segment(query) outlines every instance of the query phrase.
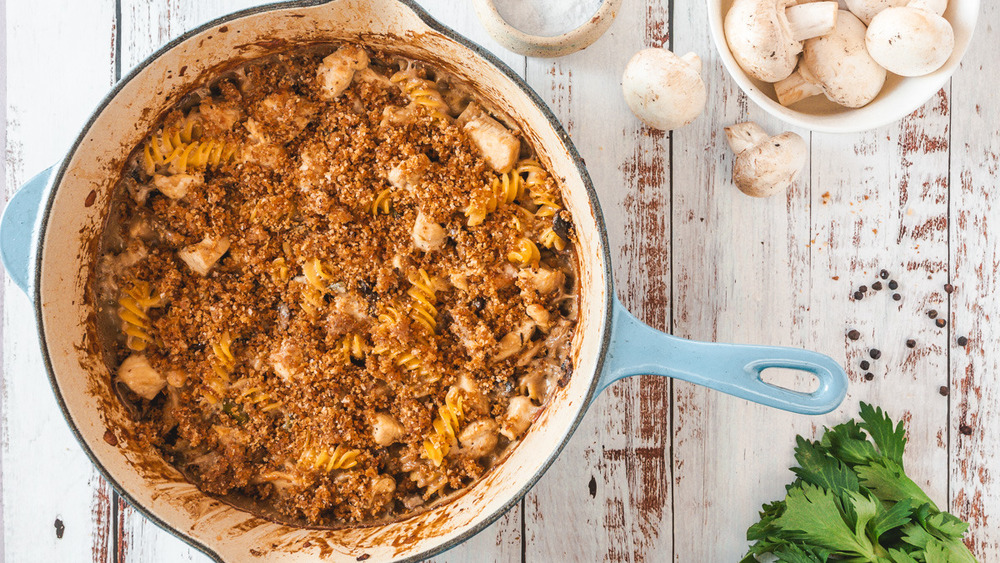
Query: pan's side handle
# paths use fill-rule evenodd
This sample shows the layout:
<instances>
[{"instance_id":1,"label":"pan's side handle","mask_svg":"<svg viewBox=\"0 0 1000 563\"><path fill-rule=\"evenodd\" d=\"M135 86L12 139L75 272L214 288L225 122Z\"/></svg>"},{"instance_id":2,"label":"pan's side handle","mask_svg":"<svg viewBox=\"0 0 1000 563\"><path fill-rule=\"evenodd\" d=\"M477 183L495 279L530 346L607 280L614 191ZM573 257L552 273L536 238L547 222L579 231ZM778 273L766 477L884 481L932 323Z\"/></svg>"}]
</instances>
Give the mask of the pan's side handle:
<instances>
[{"instance_id":1,"label":"pan's side handle","mask_svg":"<svg viewBox=\"0 0 1000 563\"><path fill-rule=\"evenodd\" d=\"M0 220L0 257L7 272L17 286L27 294L30 294L30 271L31 255L34 244L36 222L45 190L54 167L41 172L26 182L9 200Z\"/></svg>"},{"instance_id":2,"label":"pan's side handle","mask_svg":"<svg viewBox=\"0 0 1000 563\"><path fill-rule=\"evenodd\" d=\"M621 378L642 374L658 375L676 378L769 406L797 413L815 415L830 412L840 404L846 395L848 380L845 372L833 359L818 353L794 348L706 343L681 339L653 329L635 318L616 298L614 303L611 342L599 384L601 390ZM768 368L785 368L799 370L812 374L819 380L819 387L811 393L799 392L770 384L762 380L761 372Z\"/></svg>"}]
</instances>

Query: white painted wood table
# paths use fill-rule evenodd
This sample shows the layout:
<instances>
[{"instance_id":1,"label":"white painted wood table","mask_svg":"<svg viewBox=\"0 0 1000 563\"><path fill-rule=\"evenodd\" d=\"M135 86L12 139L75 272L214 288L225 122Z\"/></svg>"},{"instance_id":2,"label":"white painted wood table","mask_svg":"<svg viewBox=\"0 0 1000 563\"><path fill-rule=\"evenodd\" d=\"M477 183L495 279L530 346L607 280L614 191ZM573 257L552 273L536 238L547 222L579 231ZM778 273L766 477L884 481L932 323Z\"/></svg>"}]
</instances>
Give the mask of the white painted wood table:
<instances>
[{"instance_id":1,"label":"white painted wood table","mask_svg":"<svg viewBox=\"0 0 1000 563\"><path fill-rule=\"evenodd\" d=\"M1000 77L993 68L1000 50L1000 6L986 1L973 47L955 77L928 104L897 124L863 134L833 135L797 131L812 145L809 169L787 196L760 201L740 195L728 179L732 160L721 127L751 118L774 132L783 126L750 103L725 73L709 38L704 0L627 1L608 34L584 52L555 60L526 59L505 51L485 36L466 1L424 0L430 13L493 51L524 76L559 116L585 157L607 216L619 290L628 306L649 324L688 338L802 346L825 352L850 369L851 392L838 412L813 418L782 413L690 385L657 378L637 378L617 384L598 400L562 456L526 498L493 526L439 561L629 561L732 562L745 553L745 531L761 503L783 496L795 433L810 435L857 413L858 400L873 401L909 423L908 469L933 498L972 523L971 546L982 562L1000 561L1000 280L1000 185ZM3 287L2 485L3 553L6 561L204 561L205 557L156 527L122 502L92 467L61 418L41 365L29 303L7 279ZM254 4L254 0L5 0L1 0L3 103L4 193L8 198L24 181L62 156L91 110L117 78L165 42L205 20ZM709 90L708 112L694 124L670 135L639 127L619 93L619 76L631 53L648 45L701 54ZM900 302L887 289L856 303L853 288L872 283L884 267L899 284ZM866 376L859 365L872 347L883 351ZM925 313L935 308L949 325L938 329ZM844 336L852 328L862 335L856 343Z\"/></svg>"}]
</instances>

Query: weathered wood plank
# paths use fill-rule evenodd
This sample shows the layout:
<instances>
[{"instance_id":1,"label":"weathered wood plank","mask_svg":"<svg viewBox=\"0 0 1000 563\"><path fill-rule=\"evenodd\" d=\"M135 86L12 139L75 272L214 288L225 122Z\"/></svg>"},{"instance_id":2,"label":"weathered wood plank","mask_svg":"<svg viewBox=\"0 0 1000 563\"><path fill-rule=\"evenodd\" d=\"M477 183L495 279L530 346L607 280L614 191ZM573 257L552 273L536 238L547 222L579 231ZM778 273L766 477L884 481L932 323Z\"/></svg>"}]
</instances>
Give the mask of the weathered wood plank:
<instances>
[{"instance_id":1,"label":"weathered wood plank","mask_svg":"<svg viewBox=\"0 0 1000 563\"><path fill-rule=\"evenodd\" d=\"M948 407L936 390L947 375L942 339L931 322L919 322L924 307L935 302L947 270L946 189L948 112L946 98L940 97L899 125L861 135L823 135L797 131L811 142L811 161L800 182L784 196L761 201L742 196L729 180L732 160L722 128L738 121L755 120L774 134L789 129L749 104L723 70L707 37L695 31L676 35L677 53L694 50L704 57L712 91L707 116L674 135L675 320L677 334L691 338L801 346L822 351L849 367L853 383L848 399L836 413L816 418L789 415L680 383L675 384L675 512L676 561L728 561L738 559L745 550L744 530L754 521L759 504L783 496L795 434L816 435L822 427L856 415L858 399L876 402L910 423L909 468L917 480L944 498L947 437L940 438ZM904 300L896 303L886 289L855 304L852 287L871 286L882 266L895 271ZM686 29L699 30L707 26L701 1L678 2L677 21L692 22ZM865 358L872 364L873 381L866 381L858 363ZM856 343L844 335L854 327L863 335ZM877 362L866 356L873 346L884 353ZM726 531L711 541L704 541L708 529ZM902 344L912 336L919 346L911 351Z\"/></svg>"},{"instance_id":2,"label":"weathered wood plank","mask_svg":"<svg viewBox=\"0 0 1000 563\"><path fill-rule=\"evenodd\" d=\"M996 78L992 70L1000 37L1000 6L989 2L983 5L974 46L953 79L951 180L952 184L950 217L952 282L958 289L951 297L950 336L947 346L950 351L951 377L951 490L950 507L957 515L972 522L970 546L982 562L1000 560L1000 490L998 486L1000 446L997 440L1000 430L1000 359L997 354L997 343L1000 339L1000 304L996 298L1000 288L1000 210L994 198L1000 194L1000 138L997 133L1000 122ZM956 341L962 335L969 339L968 347L957 346Z\"/></svg>"},{"instance_id":3,"label":"weathered wood plank","mask_svg":"<svg viewBox=\"0 0 1000 563\"><path fill-rule=\"evenodd\" d=\"M42 365L34 325L32 306L20 290L5 278L3 321L3 407L2 468L4 528L3 559L10 561L111 561L110 547L112 513L111 490L94 469L71 434L57 406ZM7 50L4 66L6 96L5 199L25 181L62 157L87 116L114 80L114 1L67 4L55 1L7 3L4 32ZM64 529L58 534L57 519Z\"/></svg>"},{"instance_id":4,"label":"weathered wood plank","mask_svg":"<svg viewBox=\"0 0 1000 563\"><path fill-rule=\"evenodd\" d=\"M606 35L585 51L555 60L528 59L527 74L530 83L550 105L572 136L586 162L600 196L608 228L619 296L638 316L659 329L670 328L670 185L669 136L643 127L632 115L621 97L619 82L627 60L640 48L668 43L669 7L666 1L643 6L627 3ZM526 498L526 561L666 561L672 555L670 473L670 381L659 378L635 378L615 384L598 399L559 459Z\"/></svg>"}]
</instances>

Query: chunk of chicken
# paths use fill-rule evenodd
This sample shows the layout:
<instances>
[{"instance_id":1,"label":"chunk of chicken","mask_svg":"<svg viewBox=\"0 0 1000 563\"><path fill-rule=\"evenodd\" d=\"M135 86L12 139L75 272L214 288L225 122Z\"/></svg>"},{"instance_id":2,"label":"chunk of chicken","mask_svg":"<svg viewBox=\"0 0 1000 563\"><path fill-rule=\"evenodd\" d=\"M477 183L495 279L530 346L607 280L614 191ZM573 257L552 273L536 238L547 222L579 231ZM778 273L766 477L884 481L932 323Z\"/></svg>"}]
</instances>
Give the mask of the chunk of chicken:
<instances>
[{"instance_id":1,"label":"chunk of chicken","mask_svg":"<svg viewBox=\"0 0 1000 563\"><path fill-rule=\"evenodd\" d=\"M216 134L232 130L234 125L242 119L242 112L240 107L228 102L221 102L210 99L205 99L200 103L198 113L202 118L204 125L211 133Z\"/></svg>"},{"instance_id":2,"label":"chunk of chicken","mask_svg":"<svg viewBox=\"0 0 1000 563\"><path fill-rule=\"evenodd\" d=\"M302 372L303 355L301 351L292 341L285 340L268 358L275 373L287 383L293 383L301 376Z\"/></svg>"},{"instance_id":3,"label":"chunk of chicken","mask_svg":"<svg viewBox=\"0 0 1000 563\"><path fill-rule=\"evenodd\" d=\"M229 250L230 242L227 237L216 239L206 236L201 242L187 246L177 251L178 257L183 261L195 272L202 276L207 276L209 272L218 260Z\"/></svg>"},{"instance_id":4,"label":"chunk of chicken","mask_svg":"<svg viewBox=\"0 0 1000 563\"><path fill-rule=\"evenodd\" d=\"M539 304L531 304L526 307L526 312L529 317L534 320L541 330L547 332L549 327L551 324L551 318L550 314L544 306Z\"/></svg>"},{"instance_id":5,"label":"chunk of chicken","mask_svg":"<svg viewBox=\"0 0 1000 563\"><path fill-rule=\"evenodd\" d=\"M534 405L529 397L522 396L518 396L511 399L506 414L500 433L511 440L517 439L530 425L535 415L541 408Z\"/></svg>"},{"instance_id":6,"label":"chunk of chicken","mask_svg":"<svg viewBox=\"0 0 1000 563\"><path fill-rule=\"evenodd\" d=\"M145 356L138 354L133 354L123 361L118 370L118 376L120 380L139 396L147 400L153 400L167 384L166 379L150 364Z\"/></svg>"},{"instance_id":7,"label":"chunk of chicken","mask_svg":"<svg viewBox=\"0 0 1000 563\"><path fill-rule=\"evenodd\" d=\"M482 154L487 163L496 171L502 173L510 172L516 162L520 151L520 144L517 138L499 122L491 117L477 104L471 103L459 117L458 121Z\"/></svg>"},{"instance_id":8,"label":"chunk of chicken","mask_svg":"<svg viewBox=\"0 0 1000 563\"><path fill-rule=\"evenodd\" d=\"M518 272L518 276L525 280L528 286L536 290L542 294L547 294L552 292L562 286L565 281L565 276L561 271L548 269L543 267L537 270L527 269L523 269Z\"/></svg>"},{"instance_id":9,"label":"chunk of chicken","mask_svg":"<svg viewBox=\"0 0 1000 563\"><path fill-rule=\"evenodd\" d=\"M156 189L166 196L172 199L177 200L181 199L187 195L192 188L203 185L205 181L201 175L181 174L165 175L155 174L153 178L153 184Z\"/></svg>"},{"instance_id":10,"label":"chunk of chicken","mask_svg":"<svg viewBox=\"0 0 1000 563\"><path fill-rule=\"evenodd\" d=\"M429 158L423 154L418 154L407 159L392 167L387 173L387 178L392 186L398 189L405 190L409 190L417 186L430 164Z\"/></svg>"},{"instance_id":11,"label":"chunk of chicken","mask_svg":"<svg viewBox=\"0 0 1000 563\"><path fill-rule=\"evenodd\" d=\"M529 320L524 322L506 335L500 340L497 352L493 358L493 362L500 362L518 353L530 340L536 326L534 322Z\"/></svg>"},{"instance_id":12,"label":"chunk of chicken","mask_svg":"<svg viewBox=\"0 0 1000 563\"><path fill-rule=\"evenodd\" d=\"M422 212L418 212L413 229L412 234L414 245L417 249L426 252L430 252L438 250L444 246L446 236L444 228L440 224L430 221Z\"/></svg>"},{"instance_id":13,"label":"chunk of chicken","mask_svg":"<svg viewBox=\"0 0 1000 563\"><path fill-rule=\"evenodd\" d=\"M326 57L319 66L317 76L321 89L321 94L324 99L333 101L338 97L350 86L356 71L368 68L369 58L363 48L351 45L345 45Z\"/></svg>"},{"instance_id":14,"label":"chunk of chicken","mask_svg":"<svg viewBox=\"0 0 1000 563\"><path fill-rule=\"evenodd\" d=\"M405 435L405 429L394 417L386 413L379 412L374 415L372 422L372 431L374 442L380 446L388 446L400 440Z\"/></svg>"},{"instance_id":15,"label":"chunk of chicken","mask_svg":"<svg viewBox=\"0 0 1000 563\"><path fill-rule=\"evenodd\" d=\"M496 447L498 440L498 424L492 419L488 418L474 421L463 428L458 437L463 453L473 458L480 458L492 452Z\"/></svg>"}]
</instances>

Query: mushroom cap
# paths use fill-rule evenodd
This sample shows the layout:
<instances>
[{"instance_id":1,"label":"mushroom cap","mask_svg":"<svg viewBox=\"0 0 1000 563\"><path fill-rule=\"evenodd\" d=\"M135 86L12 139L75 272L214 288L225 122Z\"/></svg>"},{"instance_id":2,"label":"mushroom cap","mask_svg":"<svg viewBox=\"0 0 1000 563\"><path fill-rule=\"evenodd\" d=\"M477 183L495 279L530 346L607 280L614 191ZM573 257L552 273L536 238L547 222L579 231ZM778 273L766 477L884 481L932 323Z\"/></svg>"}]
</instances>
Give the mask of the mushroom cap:
<instances>
[{"instance_id":1,"label":"mushroom cap","mask_svg":"<svg viewBox=\"0 0 1000 563\"><path fill-rule=\"evenodd\" d=\"M794 39L784 11L791 0L735 0L724 20L724 31L729 48L740 67L753 77L766 82L776 82L786 78L794 71L799 55L802 51L802 44Z\"/></svg>"},{"instance_id":2,"label":"mushroom cap","mask_svg":"<svg viewBox=\"0 0 1000 563\"><path fill-rule=\"evenodd\" d=\"M636 116L648 126L662 130L671 130L689 124L703 112L707 99L706 86L700 74L701 60L692 52L680 58L669 50L658 48L643 49L635 54L627 64L623 75L622 84L625 101Z\"/></svg>"},{"instance_id":3,"label":"mushroom cap","mask_svg":"<svg viewBox=\"0 0 1000 563\"><path fill-rule=\"evenodd\" d=\"M753 197L769 197L785 190L796 181L808 158L808 145L797 133L786 132L779 135L765 138L738 154L733 164L733 181L743 193Z\"/></svg>"},{"instance_id":4,"label":"mushroom cap","mask_svg":"<svg viewBox=\"0 0 1000 563\"><path fill-rule=\"evenodd\" d=\"M886 8L904 6L908 4L911 0L845 0L847 8L864 23L868 25L877 14Z\"/></svg>"},{"instance_id":5,"label":"mushroom cap","mask_svg":"<svg viewBox=\"0 0 1000 563\"><path fill-rule=\"evenodd\" d=\"M869 53L865 43L866 26L853 14L841 9L834 31L826 36L810 39L805 42L801 64L805 69L810 77L822 85L826 97L838 104L848 107L857 108L868 104L878 95L883 86L887 75L886 70L875 61Z\"/></svg>"},{"instance_id":6,"label":"mushroom cap","mask_svg":"<svg viewBox=\"0 0 1000 563\"><path fill-rule=\"evenodd\" d=\"M907 7L883 9L872 21L866 35L866 46L873 59L889 71L902 76L922 76L935 71L945 64L952 54L955 44L954 32L950 23L939 15L923 10Z\"/></svg>"}]
</instances>

